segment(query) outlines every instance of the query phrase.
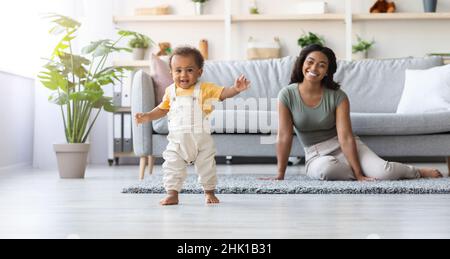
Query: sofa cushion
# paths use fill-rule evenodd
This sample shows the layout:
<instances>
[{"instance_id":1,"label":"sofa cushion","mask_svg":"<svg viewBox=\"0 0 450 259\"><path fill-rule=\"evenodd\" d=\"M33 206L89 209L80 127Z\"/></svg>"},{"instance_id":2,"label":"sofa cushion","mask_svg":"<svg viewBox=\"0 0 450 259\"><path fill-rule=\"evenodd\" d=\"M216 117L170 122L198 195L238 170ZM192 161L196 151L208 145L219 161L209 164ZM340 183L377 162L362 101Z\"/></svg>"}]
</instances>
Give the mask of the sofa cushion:
<instances>
[{"instance_id":1,"label":"sofa cushion","mask_svg":"<svg viewBox=\"0 0 450 259\"><path fill-rule=\"evenodd\" d=\"M406 79L405 86L397 111L400 114L408 114L432 112L446 111L450 111L450 65L437 67L426 70L406 70Z\"/></svg>"},{"instance_id":2,"label":"sofa cushion","mask_svg":"<svg viewBox=\"0 0 450 259\"><path fill-rule=\"evenodd\" d=\"M353 129L356 135L374 136L379 135L417 135L428 134L445 133L450 132L450 112L441 112L439 113L411 114L393 114L359 113L352 113L351 117Z\"/></svg>"},{"instance_id":3,"label":"sofa cushion","mask_svg":"<svg viewBox=\"0 0 450 259\"><path fill-rule=\"evenodd\" d=\"M366 60L350 62L346 61L339 61L335 81L339 82L351 101L351 108L352 112L369 113L395 113L404 89L405 79L405 71L408 69L428 69L432 67L444 65L441 57L427 57L425 58L409 58L397 59L375 60Z\"/></svg>"},{"instance_id":4,"label":"sofa cushion","mask_svg":"<svg viewBox=\"0 0 450 259\"><path fill-rule=\"evenodd\" d=\"M207 61L205 64L204 71L201 80L208 82L212 82L222 86L232 86L234 83L236 78L243 74L251 81L250 89L240 94L238 98L247 99L252 98L257 100L262 99L271 102L267 99L276 99L280 90L289 84L296 57L291 56L280 59L276 59L245 61ZM276 107L268 107L264 110L276 110ZM227 106L227 100L223 106ZM216 109L224 109L219 107Z\"/></svg>"},{"instance_id":5,"label":"sofa cushion","mask_svg":"<svg viewBox=\"0 0 450 259\"><path fill-rule=\"evenodd\" d=\"M415 135L445 133L450 132L450 112L443 112L439 113L431 113L411 115L378 113L351 113L351 118L353 130L356 135L368 136L385 135ZM215 111L212 115L211 119L213 132L217 134L230 134L234 133L243 134L277 134L278 126L278 115L276 112L256 111ZM168 134L167 118L153 122L154 131L158 134Z\"/></svg>"},{"instance_id":6,"label":"sofa cushion","mask_svg":"<svg viewBox=\"0 0 450 259\"><path fill-rule=\"evenodd\" d=\"M405 70L410 69L426 69L443 65L442 57L426 57L424 58L410 58L352 61L338 61L338 69L334 79L341 84L343 89L348 95L352 104L351 108L353 112L390 113L396 112L403 91L405 80ZM270 103L270 99L276 99L280 90L289 84L296 57L291 56L280 59L249 61L206 61L202 80L215 83L224 86L231 86L239 75L244 74L252 83L250 89L239 96L245 100L252 98L258 100L263 99ZM267 106L267 111L275 111L276 107ZM218 107L219 111L226 108ZM228 105L226 100L224 107Z\"/></svg>"},{"instance_id":7,"label":"sofa cushion","mask_svg":"<svg viewBox=\"0 0 450 259\"><path fill-rule=\"evenodd\" d=\"M168 59L164 60L157 56L152 53L150 61L150 69L155 91L155 96L157 104L161 103L165 93L167 87L174 83L170 71L170 67L168 63Z\"/></svg>"}]
</instances>

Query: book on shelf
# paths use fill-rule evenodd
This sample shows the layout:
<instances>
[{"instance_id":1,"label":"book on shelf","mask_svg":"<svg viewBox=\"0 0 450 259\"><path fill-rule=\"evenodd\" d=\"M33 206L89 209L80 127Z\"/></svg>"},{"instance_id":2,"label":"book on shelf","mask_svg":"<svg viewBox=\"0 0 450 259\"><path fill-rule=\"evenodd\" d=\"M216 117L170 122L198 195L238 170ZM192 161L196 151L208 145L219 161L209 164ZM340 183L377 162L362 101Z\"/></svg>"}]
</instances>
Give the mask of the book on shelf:
<instances>
[{"instance_id":1,"label":"book on shelf","mask_svg":"<svg viewBox=\"0 0 450 259\"><path fill-rule=\"evenodd\" d=\"M114 153L129 153L133 152L133 134L132 129L133 119L131 114L126 114L118 113L114 114L113 123L114 147Z\"/></svg>"},{"instance_id":2,"label":"book on shelf","mask_svg":"<svg viewBox=\"0 0 450 259\"><path fill-rule=\"evenodd\" d=\"M134 71L131 71L126 73L124 78L122 78L122 84L121 91L122 89L121 96L121 107L131 107L131 91L133 82L133 78L135 73Z\"/></svg>"}]
</instances>

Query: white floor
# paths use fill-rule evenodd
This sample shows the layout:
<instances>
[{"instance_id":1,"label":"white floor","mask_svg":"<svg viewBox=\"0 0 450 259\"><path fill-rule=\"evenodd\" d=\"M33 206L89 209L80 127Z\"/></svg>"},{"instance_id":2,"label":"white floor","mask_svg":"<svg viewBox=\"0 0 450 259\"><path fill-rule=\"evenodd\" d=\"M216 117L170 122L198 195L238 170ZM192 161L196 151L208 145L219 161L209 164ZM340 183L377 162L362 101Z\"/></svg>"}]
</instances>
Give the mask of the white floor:
<instances>
[{"instance_id":1,"label":"white floor","mask_svg":"<svg viewBox=\"0 0 450 259\"><path fill-rule=\"evenodd\" d=\"M56 171L43 171L31 169L0 171L0 238L221 238L375 238L450 238L450 195L422 195L418 196L404 195L397 196L375 195L220 195L222 204L215 206L204 206L202 195L181 195L182 205L175 207L162 207L157 204L163 195L137 195L121 194L121 188L136 182L139 168L132 166L108 167L89 167L86 180L59 180ZM232 166L219 166L220 174L243 173L274 174L277 166L269 165L250 166L234 165ZM447 172L446 164L415 164L419 166L433 166ZM302 172L304 167L290 167L289 174ZM156 173L160 173L160 167L156 167Z\"/></svg>"}]
</instances>

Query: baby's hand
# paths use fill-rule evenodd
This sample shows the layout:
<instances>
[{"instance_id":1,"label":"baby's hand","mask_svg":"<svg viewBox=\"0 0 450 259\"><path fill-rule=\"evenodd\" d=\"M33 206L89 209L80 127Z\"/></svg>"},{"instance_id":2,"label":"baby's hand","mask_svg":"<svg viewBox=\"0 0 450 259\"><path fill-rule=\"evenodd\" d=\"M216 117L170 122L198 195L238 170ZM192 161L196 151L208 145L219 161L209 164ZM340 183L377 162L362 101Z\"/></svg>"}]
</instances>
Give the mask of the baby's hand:
<instances>
[{"instance_id":1,"label":"baby's hand","mask_svg":"<svg viewBox=\"0 0 450 259\"><path fill-rule=\"evenodd\" d=\"M135 121L137 125L142 124L148 121L146 119L146 114L144 113L136 113L135 116Z\"/></svg>"},{"instance_id":2,"label":"baby's hand","mask_svg":"<svg viewBox=\"0 0 450 259\"><path fill-rule=\"evenodd\" d=\"M240 93L249 89L249 86L251 82L246 79L244 75L242 75L237 79L236 80L234 86L235 90L239 93Z\"/></svg>"}]
</instances>

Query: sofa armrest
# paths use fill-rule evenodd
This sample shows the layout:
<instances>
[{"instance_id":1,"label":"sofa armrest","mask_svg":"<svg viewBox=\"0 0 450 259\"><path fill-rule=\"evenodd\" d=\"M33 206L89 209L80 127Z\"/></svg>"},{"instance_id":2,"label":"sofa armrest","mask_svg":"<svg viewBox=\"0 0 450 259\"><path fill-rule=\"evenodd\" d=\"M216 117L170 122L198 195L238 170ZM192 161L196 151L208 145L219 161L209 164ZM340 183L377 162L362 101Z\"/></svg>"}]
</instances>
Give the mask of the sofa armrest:
<instances>
[{"instance_id":1,"label":"sofa armrest","mask_svg":"<svg viewBox=\"0 0 450 259\"><path fill-rule=\"evenodd\" d=\"M152 155L152 135L153 133L152 122L140 125L136 125L134 122L134 114L142 112L148 112L155 108L155 95L153 82L151 76L143 70L138 70L135 74L133 79L132 88L131 109L133 121L133 125L132 129L133 133L133 142L134 152L138 157L148 156Z\"/></svg>"}]
</instances>

